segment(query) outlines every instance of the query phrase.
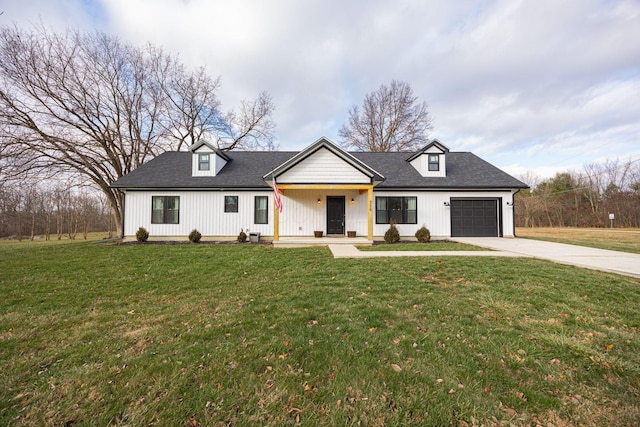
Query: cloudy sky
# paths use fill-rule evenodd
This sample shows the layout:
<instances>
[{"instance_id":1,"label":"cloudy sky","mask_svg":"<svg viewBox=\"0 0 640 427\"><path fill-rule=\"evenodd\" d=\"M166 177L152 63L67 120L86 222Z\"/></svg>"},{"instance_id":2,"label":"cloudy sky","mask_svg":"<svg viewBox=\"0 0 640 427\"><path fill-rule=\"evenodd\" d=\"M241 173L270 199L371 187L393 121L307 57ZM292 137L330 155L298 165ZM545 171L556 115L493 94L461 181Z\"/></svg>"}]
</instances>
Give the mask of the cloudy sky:
<instances>
[{"instance_id":1,"label":"cloudy sky","mask_svg":"<svg viewBox=\"0 0 640 427\"><path fill-rule=\"evenodd\" d=\"M338 130L347 118L349 107L362 102L365 94L394 79L409 82L420 101L426 101L434 120L432 135L455 151L471 151L518 177L528 171L545 178L560 170L580 170L584 164L609 159L640 160L640 0L388 0L0 0L0 24L26 27L37 22L58 31L70 27L108 32L135 44L153 43L175 53L189 66L205 65L210 75L223 77L219 95L225 108L233 108L242 99L254 98L263 89L271 94L276 105L277 140L282 150L299 150L323 136L339 143Z\"/></svg>"}]
</instances>

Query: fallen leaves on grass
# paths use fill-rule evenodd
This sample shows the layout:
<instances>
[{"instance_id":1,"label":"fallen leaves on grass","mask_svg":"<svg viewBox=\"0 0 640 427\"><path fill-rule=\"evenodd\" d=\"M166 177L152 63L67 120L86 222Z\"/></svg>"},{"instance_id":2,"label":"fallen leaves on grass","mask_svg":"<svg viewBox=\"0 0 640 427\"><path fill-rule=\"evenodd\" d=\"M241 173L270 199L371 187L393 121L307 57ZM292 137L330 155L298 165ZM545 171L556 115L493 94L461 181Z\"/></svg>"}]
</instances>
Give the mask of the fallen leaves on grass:
<instances>
[{"instance_id":1,"label":"fallen leaves on grass","mask_svg":"<svg viewBox=\"0 0 640 427\"><path fill-rule=\"evenodd\" d=\"M298 408L292 407L294 408L290 408L287 412L288 415L294 418L296 424L300 424L301 422L301 416L302 410Z\"/></svg>"}]
</instances>

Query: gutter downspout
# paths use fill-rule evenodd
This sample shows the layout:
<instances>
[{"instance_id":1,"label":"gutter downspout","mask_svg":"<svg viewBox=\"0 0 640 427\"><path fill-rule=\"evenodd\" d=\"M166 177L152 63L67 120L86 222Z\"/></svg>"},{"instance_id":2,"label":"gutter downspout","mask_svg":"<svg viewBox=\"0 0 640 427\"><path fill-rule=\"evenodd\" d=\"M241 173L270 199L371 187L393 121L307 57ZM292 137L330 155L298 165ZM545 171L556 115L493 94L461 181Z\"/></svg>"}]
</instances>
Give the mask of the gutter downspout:
<instances>
[{"instance_id":1,"label":"gutter downspout","mask_svg":"<svg viewBox=\"0 0 640 427\"><path fill-rule=\"evenodd\" d=\"M512 218L513 234L514 238L518 236L516 234L515 215L515 206L516 208L515 201L515 195L521 191L521 189L518 189L512 196Z\"/></svg>"},{"instance_id":2,"label":"gutter downspout","mask_svg":"<svg viewBox=\"0 0 640 427\"><path fill-rule=\"evenodd\" d=\"M125 208L126 192L123 191L119 189L118 190L122 195L122 210L121 227L122 231L121 234L120 239L124 239L125 235Z\"/></svg>"}]
</instances>

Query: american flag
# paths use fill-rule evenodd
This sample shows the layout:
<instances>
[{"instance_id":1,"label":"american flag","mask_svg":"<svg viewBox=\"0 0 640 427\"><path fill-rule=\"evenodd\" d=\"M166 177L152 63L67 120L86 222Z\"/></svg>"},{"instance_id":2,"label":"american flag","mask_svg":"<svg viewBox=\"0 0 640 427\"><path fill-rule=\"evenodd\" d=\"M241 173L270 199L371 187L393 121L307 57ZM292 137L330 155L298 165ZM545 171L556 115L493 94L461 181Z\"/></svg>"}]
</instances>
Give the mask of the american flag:
<instances>
[{"instance_id":1,"label":"american flag","mask_svg":"<svg viewBox=\"0 0 640 427\"><path fill-rule=\"evenodd\" d=\"M282 203L278 189L275 177L274 176L273 181L274 200L275 208L281 213L282 211Z\"/></svg>"}]
</instances>

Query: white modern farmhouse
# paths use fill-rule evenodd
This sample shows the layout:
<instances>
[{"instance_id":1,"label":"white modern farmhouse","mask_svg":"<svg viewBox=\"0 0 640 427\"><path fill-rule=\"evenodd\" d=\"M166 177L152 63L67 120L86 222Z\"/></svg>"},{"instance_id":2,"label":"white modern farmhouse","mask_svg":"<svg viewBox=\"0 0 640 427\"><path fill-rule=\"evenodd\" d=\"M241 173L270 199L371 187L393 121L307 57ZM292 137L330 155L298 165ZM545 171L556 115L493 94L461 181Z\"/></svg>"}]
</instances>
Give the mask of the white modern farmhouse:
<instances>
[{"instance_id":1,"label":"white modern farmhouse","mask_svg":"<svg viewBox=\"0 0 640 427\"><path fill-rule=\"evenodd\" d=\"M146 228L153 239L186 239L191 230L197 229L205 239L235 239L242 230L259 233L262 239L277 241L284 237L312 237L317 230L326 236L356 236L370 240L380 240L394 219L402 237L412 237L421 226L427 226L434 238L469 236L514 236L514 194L528 186L469 152L450 152L446 146L435 139L417 153L395 152L347 152L324 137L299 152L232 151L222 153L205 141L192 145L189 152L166 152L111 184L125 194L124 238L133 239L139 226ZM282 210L275 209L274 181Z\"/></svg>"}]
</instances>

